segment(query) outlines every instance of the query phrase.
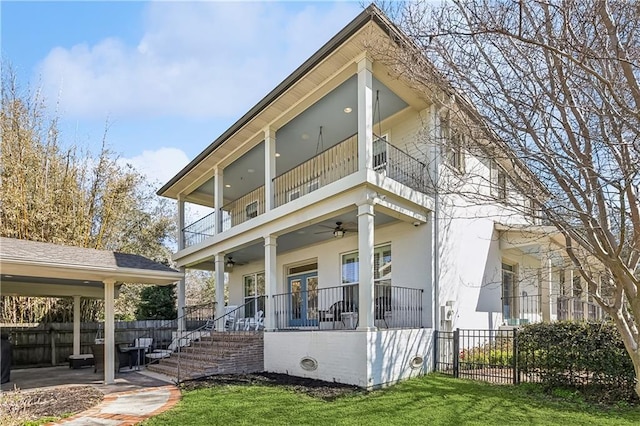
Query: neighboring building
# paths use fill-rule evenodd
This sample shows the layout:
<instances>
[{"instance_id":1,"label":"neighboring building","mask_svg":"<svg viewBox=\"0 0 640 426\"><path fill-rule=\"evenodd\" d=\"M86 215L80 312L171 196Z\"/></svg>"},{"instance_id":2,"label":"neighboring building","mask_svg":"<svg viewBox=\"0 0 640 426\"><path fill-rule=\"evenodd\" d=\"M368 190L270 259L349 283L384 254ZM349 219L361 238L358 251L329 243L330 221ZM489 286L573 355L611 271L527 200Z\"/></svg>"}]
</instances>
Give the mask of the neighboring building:
<instances>
[{"instance_id":1,"label":"neighboring building","mask_svg":"<svg viewBox=\"0 0 640 426\"><path fill-rule=\"evenodd\" d=\"M500 203L474 203L473 198L438 190L443 181L458 180L464 188L527 202L507 185L506 169L474 153L473 141L457 146L464 138L444 113L444 105L431 101L440 88L416 89L365 47L403 37L378 9L371 5L158 191L160 195L178 200L180 222L180 246L173 258L179 267L215 270L219 308L224 304L224 273L228 272L229 305L238 306L242 317L253 317L257 311L265 311L264 370L373 387L431 370L434 329L489 328L574 315L592 315L584 296L573 292L573 278L561 271L560 242L551 228L536 225L532 219ZM185 202L214 208L213 213L184 226ZM184 303L184 283L179 300Z\"/></svg>"}]
</instances>

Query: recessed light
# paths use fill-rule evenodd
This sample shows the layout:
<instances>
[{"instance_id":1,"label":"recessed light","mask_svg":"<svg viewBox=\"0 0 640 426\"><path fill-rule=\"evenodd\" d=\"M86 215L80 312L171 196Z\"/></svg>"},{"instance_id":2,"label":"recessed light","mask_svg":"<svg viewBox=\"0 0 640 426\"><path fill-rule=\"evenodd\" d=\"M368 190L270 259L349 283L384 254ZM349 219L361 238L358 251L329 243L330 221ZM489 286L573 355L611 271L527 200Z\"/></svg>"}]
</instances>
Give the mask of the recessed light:
<instances>
[{"instance_id":1,"label":"recessed light","mask_svg":"<svg viewBox=\"0 0 640 426\"><path fill-rule=\"evenodd\" d=\"M352 112L352 108L350 107L345 107L343 111L344 111L344 113L348 114Z\"/></svg>"},{"instance_id":2,"label":"recessed light","mask_svg":"<svg viewBox=\"0 0 640 426\"><path fill-rule=\"evenodd\" d=\"M232 186L230 184L226 184L224 185L226 188L230 188Z\"/></svg>"},{"instance_id":3,"label":"recessed light","mask_svg":"<svg viewBox=\"0 0 640 426\"><path fill-rule=\"evenodd\" d=\"M88 281L83 281L84 284L88 284L90 282Z\"/></svg>"},{"instance_id":4,"label":"recessed light","mask_svg":"<svg viewBox=\"0 0 640 426\"><path fill-rule=\"evenodd\" d=\"M5 278L13 278L13 276L11 275L5 275Z\"/></svg>"},{"instance_id":5,"label":"recessed light","mask_svg":"<svg viewBox=\"0 0 640 426\"><path fill-rule=\"evenodd\" d=\"M280 157L280 153L275 153L275 157Z\"/></svg>"},{"instance_id":6,"label":"recessed light","mask_svg":"<svg viewBox=\"0 0 640 426\"><path fill-rule=\"evenodd\" d=\"M303 133L301 136L302 140L307 140L309 139L309 135L307 133Z\"/></svg>"},{"instance_id":7,"label":"recessed light","mask_svg":"<svg viewBox=\"0 0 640 426\"><path fill-rule=\"evenodd\" d=\"M248 168L248 173L253 173L256 171L254 169L250 168L249 170Z\"/></svg>"},{"instance_id":8,"label":"recessed light","mask_svg":"<svg viewBox=\"0 0 640 426\"><path fill-rule=\"evenodd\" d=\"M297 234L305 234L305 231L304 230L301 230L297 231Z\"/></svg>"}]
</instances>

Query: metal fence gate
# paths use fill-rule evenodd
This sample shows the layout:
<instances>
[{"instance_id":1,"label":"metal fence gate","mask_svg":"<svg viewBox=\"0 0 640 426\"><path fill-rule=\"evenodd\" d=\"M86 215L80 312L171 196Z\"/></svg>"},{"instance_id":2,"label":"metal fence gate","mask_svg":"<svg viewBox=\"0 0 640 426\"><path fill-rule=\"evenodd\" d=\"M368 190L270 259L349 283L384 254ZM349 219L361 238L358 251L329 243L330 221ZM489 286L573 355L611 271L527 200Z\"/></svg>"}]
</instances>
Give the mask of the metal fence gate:
<instances>
[{"instance_id":1,"label":"metal fence gate","mask_svg":"<svg viewBox=\"0 0 640 426\"><path fill-rule=\"evenodd\" d=\"M438 372L456 377L506 384L516 384L520 382L520 377L518 366L517 329L497 330L465 330L457 329L451 332L443 331L435 331L434 360L434 370Z\"/></svg>"}]
</instances>

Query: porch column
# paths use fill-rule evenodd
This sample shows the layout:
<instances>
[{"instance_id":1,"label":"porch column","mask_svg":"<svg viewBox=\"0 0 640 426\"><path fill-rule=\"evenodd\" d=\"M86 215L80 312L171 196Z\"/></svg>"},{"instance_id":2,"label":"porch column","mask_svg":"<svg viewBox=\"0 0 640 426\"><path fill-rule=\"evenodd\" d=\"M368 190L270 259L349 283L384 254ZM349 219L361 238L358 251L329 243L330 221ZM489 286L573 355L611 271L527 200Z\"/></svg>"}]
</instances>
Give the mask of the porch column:
<instances>
[{"instance_id":1,"label":"porch column","mask_svg":"<svg viewBox=\"0 0 640 426\"><path fill-rule=\"evenodd\" d=\"M276 133L274 129L267 127L264 132L265 134L265 212L271 210L275 207L274 190L274 185L273 181L276 171Z\"/></svg>"},{"instance_id":2,"label":"porch column","mask_svg":"<svg viewBox=\"0 0 640 426\"><path fill-rule=\"evenodd\" d=\"M177 307L178 319L177 323L178 333L183 333L186 329L185 309L186 303L186 286L185 279L184 277L178 281L177 288ZM185 267L178 268L183 275L185 272Z\"/></svg>"},{"instance_id":3,"label":"porch column","mask_svg":"<svg viewBox=\"0 0 640 426\"><path fill-rule=\"evenodd\" d=\"M277 237L274 235L269 235L264 237L265 259L265 287L267 300L265 304L266 308L265 319L265 330L270 331L274 331L277 329L276 316L276 303L274 296L277 292Z\"/></svg>"},{"instance_id":4,"label":"porch column","mask_svg":"<svg viewBox=\"0 0 640 426\"><path fill-rule=\"evenodd\" d=\"M115 335L114 312L114 304L115 280L104 280L105 302L104 301L105 316L105 327L104 354L105 358L104 363L104 384L113 384L115 381Z\"/></svg>"},{"instance_id":5,"label":"porch column","mask_svg":"<svg viewBox=\"0 0 640 426\"><path fill-rule=\"evenodd\" d=\"M358 70L358 98L357 102L358 106L358 170L362 170L373 169L373 90L372 86L373 80L371 59L365 56L357 62Z\"/></svg>"},{"instance_id":6,"label":"porch column","mask_svg":"<svg viewBox=\"0 0 640 426\"><path fill-rule=\"evenodd\" d=\"M224 271L225 265L225 255L224 251L219 253L215 254L214 261L215 265L215 296L216 300L215 313L215 317L218 318L224 314L225 310L225 299L224 295L225 279ZM225 320L217 321L216 328L219 331L224 331Z\"/></svg>"},{"instance_id":7,"label":"porch column","mask_svg":"<svg viewBox=\"0 0 640 426\"><path fill-rule=\"evenodd\" d=\"M185 223L185 208L184 195L179 193L177 201L178 207L178 251L179 251L185 248L185 237L184 233Z\"/></svg>"},{"instance_id":8,"label":"porch column","mask_svg":"<svg viewBox=\"0 0 640 426\"><path fill-rule=\"evenodd\" d=\"M542 278L541 283L540 293L541 301L541 311L542 321L547 323L551 321L551 288L553 277L552 261L551 258L548 258L545 263L545 271Z\"/></svg>"},{"instance_id":9,"label":"porch column","mask_svg":"<svg viewBox=\"0 0 640 426\"><path fill-rule=\"evenodd\" d=\"M78 294L73 297L73 354L78 356L81 352L80 326L81 324L81 298Z\"/></svg>"},{"instance_id":10,"label":"porch column","mask_svg":"<svg viewBox=\"0 0 640 426\"><path fill-rule=\"evenodd\" d=\"M363 203L358 205L358 247L359 269L359 294L358 301L359 321L358 330L367 331L375 331L374 302L374 209L373 200L368 200Z\"/></svg>"},{"instance_id":11,"label":"porch column","mask_svg":"<svg viewBox=\"0 0 640 426\"><path fill-rule=\"evenodd\" d=\"M223 229L223 213L222 209L224 201L223 194L224 188L223 169L218 167L214 168L214 212L215 217L214 232L216 234L222 233Z\"/></svg>"}]
</instances>

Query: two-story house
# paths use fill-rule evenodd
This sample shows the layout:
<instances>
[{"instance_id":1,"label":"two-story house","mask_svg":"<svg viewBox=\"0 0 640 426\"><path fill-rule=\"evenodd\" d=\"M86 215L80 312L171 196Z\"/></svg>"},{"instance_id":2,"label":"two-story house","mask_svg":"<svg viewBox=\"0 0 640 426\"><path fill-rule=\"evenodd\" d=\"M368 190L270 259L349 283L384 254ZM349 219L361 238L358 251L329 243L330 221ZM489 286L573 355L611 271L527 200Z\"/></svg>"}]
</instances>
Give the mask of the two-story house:
<instances>
[{"instance_id":1,"label":"two-story house","mask_svg":"<svg viewBox=\"0 0 640 426\"><path fill-rule=\"evenodd\" d=\"M213 142L157 192L178 202L180 223L179 249L173 258L180 268L197 268L215 271L218 315L224 314L226 284L229 304L240 314L234 320L249 325L260 311L264 312L264 370L372 387L429 371L432 365L433 330L460 327L486 328L558 317L560 283L565 281L557 248L562 245L549 228L536 225L524 215L496 203L476 205L462 195L438 191L443 179L467 179L481 191L504 193L504 197L516 196L505 179L508 169L492 159L482 158L465 146L451 149L457 124L446 114L449 97L441 87L418 88L386 64L370 46L402 40L404 36L376 7L371 5ZM211 207L214 212L190 224L184 224L185 202ZM184 306L184 285L182 281L178 302ZM219 330L230 327L227 321L218 323Z\"/></svg>"}]
</instances>

